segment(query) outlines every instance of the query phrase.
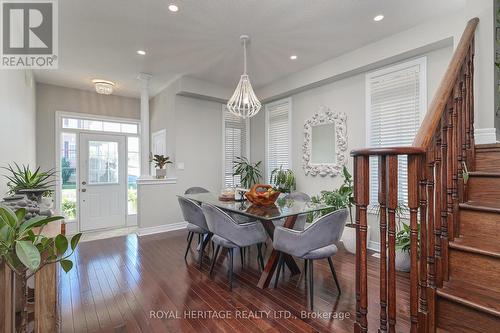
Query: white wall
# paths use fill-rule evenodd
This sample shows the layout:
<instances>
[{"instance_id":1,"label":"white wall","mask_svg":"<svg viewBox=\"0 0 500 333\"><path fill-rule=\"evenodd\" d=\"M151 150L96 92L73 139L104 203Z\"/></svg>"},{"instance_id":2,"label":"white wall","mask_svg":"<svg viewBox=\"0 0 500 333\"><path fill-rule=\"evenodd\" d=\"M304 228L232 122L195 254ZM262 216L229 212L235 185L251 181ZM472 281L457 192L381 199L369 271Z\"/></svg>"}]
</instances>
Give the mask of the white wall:
<instances>
[{"instance_id":1,"label":"white wall","mask_svg":"<svg viewBox=\"0 0 500 333\"><path fill-rule=\"evenodd\" d=\"M365 73L361 73L329 84L292 95L292 167L297 179L297 190L313 195L317 194L322 190L330 190L338 188L342 182L342 178L338 176L334 177L326 177L305 175L302 166L302 144L304 139L303 128L305 121L311 117L323 105L329 107L332 111L345 112L347 116L348 153L354 149L366 147L365 85ZM447 47L423 54L427 59L427 96L428 102L432 98L451 58L452 52L452 45ZM265 148L261 140L265 135L264 124L263 120L259 118L252 122L252 152L259 147ZM378 232L372 232L372 241L378 241L379 237ZM352 173L352 158L348 157L348 168ZM256 156L264 156L265 152L254 152ZM370 223L375 227L377 222L372 219Z\"/></svg>"},{"instance_id":2,"label":"white wall","mask_svg":"<svg viewBox=\"0 0 500 333\"><path fill-rule=\"evenodd\" d=\"M61 111L92 114L96 115L131 118L138 119L140 114L140 101L136 98L131 98L112 95L101 95L91 91L70 88L40 83L38 83L36 92L37 100L36 106L37 122L36 126L37 130L36 143L37 159L37 163L44 168L55 168L55 115L56 111Z\"/></svg>"},{"instance_id":3,"label":"white wall","mask_svg":"<svg viewBox=\"0 0 500 333\"><path fill-rule=\"evenodd\" d=\"M0 119L2 119L2 127L0 131L0 166L3 167L9 163L28 164L34 168L36 165L36 158L35 137L36 129L35 124L36 120L35 105L35 83L32 74L23 70L0 70ZM0 197L3 197L7 190L6 181L3 175L0 179ZM3 170L0 174L6 174Z\"/></svg>"},{"instance_id":4,"label":"white wall","mask_svg":"<svg viewBox=\"0 0 500 333\"><path fill-rule=\"evenodd\" d=\"M217 102L209 101L177 95L177 87L171 85L150 100L150 112L151 132L163 129L167 129L167 153L175 163L168 166L168 178L176 178L176 184L141 185L140 192L142 198L139 199L139 227L146 228L182 222L183 218L177 200L177 195L183 194L186 189L193 186L200 186L218 194L222 185L222 104ZM184 171L177 168L179 163L184 163Z\"/></svg>"}]
</instances>

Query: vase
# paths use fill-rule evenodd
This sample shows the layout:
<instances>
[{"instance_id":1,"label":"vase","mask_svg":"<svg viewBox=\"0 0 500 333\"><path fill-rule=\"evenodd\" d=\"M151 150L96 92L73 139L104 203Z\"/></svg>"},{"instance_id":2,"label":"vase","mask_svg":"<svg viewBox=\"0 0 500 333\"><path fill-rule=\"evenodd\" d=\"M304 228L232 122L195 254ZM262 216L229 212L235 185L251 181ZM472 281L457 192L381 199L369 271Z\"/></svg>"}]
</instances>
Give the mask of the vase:
<instances>
[{"instance_id":1,"label":"vase","mask_svg":"<svg viewBox=\"0 0 500 333\"><path fill-rule=\"evenodd\" d=\"M409 251L404 251L396 249L395 262L395 269L398 271L404 272L408 272L410 271L411 263L411 259Z\"/></svg>"},{"instance_id":2,"label":"vase","mask_svg":"<svg viewBox=\"0 0 500 333\"><path fill-rule=\"evenodd\" d=\"M161 179L165 178L166 176L166 171L168 170L164 169L156 169L156 178Z\"/></svg>"},{"instance_id":3,"label":"vase","mask_svg":"<svg viewBox=\"0 0 500 333\"><path fill-rule=\"evenodd\" d=\"M354 227L346 226L344 229L342 236L342 241L345 248L349 253L356 254L356 228ZM370 226L367 226L367 243L369 242L370 238Z\"/></svg>"}]
</instances>

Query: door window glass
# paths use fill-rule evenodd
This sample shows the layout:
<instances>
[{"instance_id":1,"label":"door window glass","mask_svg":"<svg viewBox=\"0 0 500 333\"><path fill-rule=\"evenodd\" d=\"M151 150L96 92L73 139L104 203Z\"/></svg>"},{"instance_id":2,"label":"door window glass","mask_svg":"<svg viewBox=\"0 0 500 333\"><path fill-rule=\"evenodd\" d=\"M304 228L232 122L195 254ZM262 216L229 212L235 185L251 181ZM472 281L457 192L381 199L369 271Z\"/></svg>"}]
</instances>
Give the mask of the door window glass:
<instances>
[{"instance_id":1,"label":"door window glass","mask_svg":"<svg viewBox=\"0 0 500 333\"><path fill-rule=\"evenodd\" d=\"M89 141L88 164L89 162L89 184L114 184L118 183L119 176L118 159L118 143L110 141Z\"/></svg>"}]
</instances>

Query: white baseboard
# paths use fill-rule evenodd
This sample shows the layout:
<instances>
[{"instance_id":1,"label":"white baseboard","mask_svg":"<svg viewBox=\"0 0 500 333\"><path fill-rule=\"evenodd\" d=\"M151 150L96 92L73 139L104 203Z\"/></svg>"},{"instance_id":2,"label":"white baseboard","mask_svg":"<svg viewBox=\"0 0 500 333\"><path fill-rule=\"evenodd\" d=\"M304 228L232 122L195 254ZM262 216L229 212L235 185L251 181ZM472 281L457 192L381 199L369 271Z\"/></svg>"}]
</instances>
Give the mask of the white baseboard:
<instances>
[{"instance_id":1,"label":"white baseboard","mask_svg":"<svg viewBox=\"0 0 500 333\"><path fill-rule=\"evenodd\" d=\"M378 242L373 241L369 241L367 247L368 249L378 252L380 252L380 243Z\"/></svg>"},{"instance_id":2,"label":"white baseboard","mask_svg":"<svg viewBox=\"0 0 500 333\"><path fill-rule=\"evenodd\" d=\"M177 222L179 223L166 224L158 226L151 227L139 228L136 232L137 236L142 236L160 233L166 232L183 229L187 227L187 222Z\"/></svg>"},{"instance_id":3,"label":"white baseboard","mask_svg":"<svg viewBox=\"0 0 500 333\"><path fill-rule=\"evenodd\" d=\"M500 130L495 128L483 128L481 129L475 129L474 134L474 139L476 144L492 144L500 142Z\"/></svg>"}]
</instances>

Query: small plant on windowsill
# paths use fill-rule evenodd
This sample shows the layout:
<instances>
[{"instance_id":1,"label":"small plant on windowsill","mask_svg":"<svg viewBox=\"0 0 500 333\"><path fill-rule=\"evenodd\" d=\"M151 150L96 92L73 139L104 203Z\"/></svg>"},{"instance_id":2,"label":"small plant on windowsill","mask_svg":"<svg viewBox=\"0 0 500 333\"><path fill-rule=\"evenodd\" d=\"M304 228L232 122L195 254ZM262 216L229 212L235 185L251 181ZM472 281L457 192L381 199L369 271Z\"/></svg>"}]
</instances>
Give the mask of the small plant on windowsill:
<instances>
[{"instance_id":1,"label":"small plant on windowsill","mask_svg":"<svg viewBox=\"0 0 500 333\"><path fill-rule=\"evenodd\" d=\"M155 154L152 159L153 160L151 161L155 163L156 173L156 178L161 179L165 178L166 176L166 165L171 164L173 163L168 156L161 155Z\"/></svg>"},{"instance_id":2,"label":"small plant on windowsill","mask_svg":"<svg viewBox=\"0 0 500 333\"><path fill-rule=\"evenodd\" d=\"M285 169L281 166L275 169L271 172L270 181L274 188L278 191L282 193L290 193L296 189L296 181L294 173L291 169Z\"/></svg>"}]
</instances>

